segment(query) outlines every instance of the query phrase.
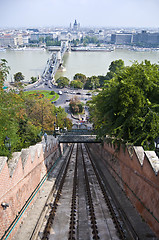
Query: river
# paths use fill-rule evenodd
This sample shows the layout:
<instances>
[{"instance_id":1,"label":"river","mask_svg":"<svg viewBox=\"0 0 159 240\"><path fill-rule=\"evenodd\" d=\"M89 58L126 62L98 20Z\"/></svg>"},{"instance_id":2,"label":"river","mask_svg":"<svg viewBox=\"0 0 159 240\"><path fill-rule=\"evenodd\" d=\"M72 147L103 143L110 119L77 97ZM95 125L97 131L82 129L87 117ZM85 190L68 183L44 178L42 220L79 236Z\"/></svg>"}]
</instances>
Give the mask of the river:
<instances>
[{"instance_id":1,"label":"river","mask_svg":"<svg viewBox=\"0 0 159 240\"><path fill-rule=\"evenodd\" d=\"M50 53L44 50L40 49L33 49L31 50L12 50L0 51L0 59L6 59L8 63L8 66L10 66L10 72L8 77L8 81L12 81L14 78L14 74L21 71L25 78L24 80L26 81L30 81L31 77L36 77L39 75L41 75L44 70L48 59L49 59L50 55Z\"/></svg>"},{"instance_id":2,"label":"river","mask_svg":"<svg viewBox=\"0 0 159 240\"><path fill-rule=\"evenodd\" d=\"M63 61L63 66L65 67L65 71L58 70L58 71L55 77L56 79L60 76L67 76L71 81L76 73L84 73L87 77L95 75L106 75L109 67L112 61L119 59L123 59L126 65L131 65L134 60L140 62L146 59L151 61L151 63L159 63L159 52L139 52L131 51L123 49L116 49L115 51L109 52L75 52L65 53ZM18 51L8 50L0 52L0 59L5 58L8 62L8 64L11 68L10 73L8 77L8 81L12 81L14 73L21 72L25 76L25 80L29 81L32 76L36 76L41 75L45 68L47 61L51 54L51 53L44 50L37 49L39 50L28 50Z\"/></svg>"}]
</instances>

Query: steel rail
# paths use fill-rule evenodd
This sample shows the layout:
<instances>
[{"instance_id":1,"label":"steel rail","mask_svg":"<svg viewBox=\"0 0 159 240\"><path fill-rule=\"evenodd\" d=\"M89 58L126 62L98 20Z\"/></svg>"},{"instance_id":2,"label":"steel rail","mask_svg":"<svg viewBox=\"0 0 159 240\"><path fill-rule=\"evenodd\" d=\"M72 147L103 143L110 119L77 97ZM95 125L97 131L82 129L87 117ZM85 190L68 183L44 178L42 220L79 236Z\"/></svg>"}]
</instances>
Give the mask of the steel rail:
<instances>
[{"instance_id":1,"label":"steel rail","mask_svg":"<svg viewBox=\"0 0 159 240\"><path fill-rule=\"evenodd\" d=\"M69 153L68 161L67 161L65 169L61 180L59 186L55 199L52 206L51 212L50 212L48 220L43 233L42 240L43 240L49 239L49 236L52 224L53 224L53 222L57 208L58 202L60 198L61 194L65 179L67 172L71 157L73 151L74 145L73 146L72 144L71 149Z\"/></svg>"},{"instance_id":2,"label":"steel rail","mask_svg":"<svg viewBox=\"0 0 159 240\"><path fill-rule=\"evenodd\" d=\"M94 208L91 192L89 182L87 171L84 158L83 153L82 147L80 144L80 146L82 157L83 164L84 170L85 179L86 185L87 196L89 208L90 219L91 221L92 231L93 239L97 240L100 239L99 234L98 236L98 231L96 219Z\"/></svg>"},{"instance_id":3,"label":"steel rail","mask_svg":"<svg viewBox=\"0 0 159 240\"><path fill-rule=\"evenodd\" d=\"M70 221L69 235L68 240L75 240L75 228L76 220L75 222L76 218L76 208L77 208L76 204L76 200L77 186L77 162L78 150L78 146L77 144L76 157L75 167L74 174L73 185L72 200L71 208Z\"/></svg>"}]
</instances>

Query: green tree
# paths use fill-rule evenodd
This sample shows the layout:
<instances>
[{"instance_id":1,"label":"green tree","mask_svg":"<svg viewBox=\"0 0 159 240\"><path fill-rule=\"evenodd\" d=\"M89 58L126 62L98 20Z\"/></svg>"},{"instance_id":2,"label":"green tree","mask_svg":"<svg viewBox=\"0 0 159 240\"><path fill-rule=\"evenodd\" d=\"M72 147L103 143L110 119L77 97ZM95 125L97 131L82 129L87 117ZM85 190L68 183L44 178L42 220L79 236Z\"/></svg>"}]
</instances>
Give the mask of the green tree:
<instances>
[{"instance_id":1,"label":"green tree","mask_svg":"<svg viewBox=\"0 0 159 240\"><path fill-rule=\"evenodd\" d=\"M78 46L79 42L79 39L75 39L77 40L73 39L72 42L74 47Z\"/></svg>"},{"instance_id":2,"label":"green tree","mask_svg":"<svg viewBox=\"0 0 159 240\"><path fill-rule=\"evenodd\" d=\"M84 74L78 73L75 74L73 79L75 80L79 80L83 83L85 83L87 78Z\"/></svg>"},{"instance_id":3,"label":"green tree","mask_svg":"<svg viewBox=\"0 0 159 240\"><path fill-rule=\"evenodd\" d=\"M11 142L11 149L12 151L16 151L25 146L24 144L26 135L24 130L25 129L24 124L21 123L25 123L26 128L28 126L27 122L28 122L26 111L23 98L22 98L21 94L17 94L11 91L9 92L2 92L0 95L0 133L1 131L0 138L0 155L8 155L7 149L5 148L4 144L4 140L6 136L10 138ZM30 131L32 128L32 126L30 126Z\"/></svg>"},{"instance_id":4,"label":"green tree","mask_svg":"<svg viewBox=\"0 0 159 240\"><path fill-rule=\"evenodd\" d=\"M86 82L84 86L84 89L88 89L90 90L93 89L91 90L98 88L99 88L100 84L99 83L99 78L95 76L91 76L93 77L88 77Z\"/></svg>"},{"instance_id":5,"label":"green tree","mask_svg":"<svg viewBox=\"0 0 159 240\"><path fill-rule=\"evenodd\" d=\"M105 82L106 78L105 76L100 75L98 76L100 88L103 87Z\"/></svg>"},{"instance_id":6,"label":"green tree","mask_svg":"<svg viewBox=\"0 0 159 240\"><path fill-rule=\"evenodd\" d=\"M77 80L73 80L72 82L71 80L70 87L72 87L78 89L82 89L83 87L83 83L81 81Z\"/></svg>"},{"instance_id":7,"label":"green tree","mask_svg":"<svg viewBox=\"0 0 159 240\"><path fill-rule=\"evenodd\" d=\"M65 111L61 108L57 108L47 100L42 99L40 100L32 96L28 97L21 90L18 94L13 91L6 92L1 87L0 98L0 156L11 156L12 152L19 151L23 148L25 148L31 145L36 143L41 140L39 135L41 128L48 130L54 130L53 124L56 119L55 112L58 112L60 126L63 126L64 123L64 119L66 119L67 127L71 127L71 122L68 118L67 120ZM7 60L2 60L0 67L0 81L2 86L9 71L9 67L7 67ZM5 145L5 141L6 137L10 138L11 145L11 153L9 150Z\"/></svg>"},{"instance_id":8,"label":"green tree","mask_svg":"<svg viewBox=\"0 0 159 240\"><path fill-rule=\"evenodd\" d=\"M56 82L58 85L58 87L63 88L69 85L69 79L66 77L61 77L57 79Z\"/></svg>"},{"instance_id":9,"label":"green tree","mask_svg":"<svg viewBox=\"0 0 159 240\"><path fill-rule=\"evenodd\" d=\"M80 100L79 100L77 96L76 96L72 98L69 105L70 107L70 111L74 114L78 114L83 112L83 105Z\"/></svg>"},{"instance_id":10,"label":"green tree","mask_svg":"<svg viewBox=\"0 0 159 240\"><path fill-rule=\"evenodd\" d=\"M53 130L53 124L55 120L55 115L53 114L55 107L52 103L44 99L37 99L33 97L31 98L25 97L25 103L27 115L33 125L41 128L47 130Z\"/></svg>"},{"instance_id":11,"label":"green tree","mask_svg":"<svg viewBox=\"0 0 159 240\"><path fill-rule=\"evenodd\" d=\"M19 119L18 124L19 122L17 134L20 140L17 146L16 147L16 151L20 151L22 148L26 148L37 143L37 142L41 141L39 134L41 128L34 125L32 123L27 117L25 114L25 117L23 119Z\"/></svg>"},{"instance_id":12,"label":"green tree","mask_svg":"<svg viewBox=\"0 0 159 240\"><path fill-rule=\"evenodd\" d=\"M16 72L18 73L14 74L14 78L15 82L19 82L25 79L24 78L24 77L21 72Z\"/></svg>"},{"instance_id":13,"label":"green tree","mask_svg":"<svg viewBox=\"0 0 159 240\"><path fill-rule=\"evenodd\" d=\"M45 38L43 37L39 37L39 42L44 43L45 43Z\"/></svg>"},{"instance_id":14,"label":"green tree","mask_svg":"<svg viewBox=\"0 0 159 240\"><path fill-rule=\"evenodd\" d=\"M32 125L37 127L40 129L42 128L43 130L52 131L54 130L54 122L56 122L56 113L57 115L58 123L58 127L63 128L64 120L65 119L67 118L67 114L63 108L59 107L55 107L55 105L50 103L51 102L44 99L37 99L37 98L33 96L30 97L26 96L28 97L24 97L24 100L26 108L27 118L28 116L29 121ZM71 121L67 120L67 127L70 127L71 125Z\"/></svg>"},{"instance_id":15,"label":"green tree","mask_svg":"<svg viewBox=\"0 0 159 240\"><path fill-rule=\"evenodd\" d=\"M1 59L0 66L0 91L1 91L5 80L7 79L7 75L9 74L10 67L7 66L7 62L8 63L5 59Z\"/></svg>"},{"instance_id":16,"label":"green tree","mask_svg":"<svg viewBox=\"0 0 159 240\"><path fill-rule=\"evenodd\" d=\"M109 71L112 71L110 72L116 73L117 71L117 73L122 69L124 68L124 61L121 59L113 61L112 61L109 67Z\"/></svg>"},{"instance_id":17,"label":"green tree","mask_svg":"<svg viewBox=\"0 0 159 240\"><path fill-rule=\"evenodd\" d=\"M83 43L85 46L90 43L97 44L99 43L99 39L98 41L97 37L93 37L87 36L83 38Z\"/></svg>"},{"instance_id":18,"label":"green tree","mask_svg":"<svg viewBox=\"0 0 159 240\"><path fill-rule=\"evenodd\" d=\"M90 113L92 121L94 125L98 132L99 136L103 136L108 135L115 140L121 140L126 143L130 143L136 145L142 145L146 149L154 149L154 140L158 136L159 132L159 106L158 102L159 96L159 66L155 64L151 64L150 62L146 60L140 64L136 61L131 67L126 67L123 71L119 73L111 80L105 85L101 93L98 94L90 103Z\"/></svg>"},{"instance_id":19,"label":"green tree","mask_svg":"<svg viewBox=\"0 0 159 240\"><path fill-rule=\"evenodd\" d=\"M59 107L55 107L54 111L53 112L53 113L55 117L57 113L57 118L58 126L60 129L64 129L65 125L69 130L72 126L72 122L71 119L67 118L67 115L64 108Z\"/></svg>"},{"instance_id":20,"label":"green tree","mask_svg":"<svg viewBox=\"0 0 159 240\"><path fill-rule=\"evenodd\" d=\"M35 83L37 81L37 77L31 77L31 83Z\"/></svg>"},{"instance_id":21,"label":"green tree","mask_svg":"<svg viewBox=\"0 0 159 240\"><path fill-rule=\"evenodd\" d=\"M54 39L50 36L47 36L45 39L46 46L60 46L61 45L61 41L58 41L58 38Z\"/></svg>"},{"instance_id":22,"label":"green tree","mask_svg":"<svg viewBox=\"0 0 159 240\"><path fill-rule=\"evenodd\" d=\"M51 91L50 93L51 95L55 95L55 91Z\"/></svg>"},{"instance_id":23,"label":"green tree","mask_svg":"<svg viewBox=\"0 0 159 240\"><path fill-rule=\"evenodd\" d=\"M112 79L115 75L116 74L117 74L123 70L124 68L124 61L121 59L113 61L112 61L109 67L109 70L106 75L106 80L108 80Z\"/></svg>"}]
</instances>

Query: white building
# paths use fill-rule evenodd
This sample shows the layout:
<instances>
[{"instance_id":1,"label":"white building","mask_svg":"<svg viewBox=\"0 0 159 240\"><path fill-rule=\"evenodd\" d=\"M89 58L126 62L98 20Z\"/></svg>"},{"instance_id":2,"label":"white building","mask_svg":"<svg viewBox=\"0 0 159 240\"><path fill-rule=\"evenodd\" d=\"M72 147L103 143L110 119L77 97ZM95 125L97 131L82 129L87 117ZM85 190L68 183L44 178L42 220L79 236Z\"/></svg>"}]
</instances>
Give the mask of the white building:
<instances>
[{"instance_id":1,"label":"white building","mask_svg":"<svg viewBox=\"0 0 159 240\"><path fill-rule=\"evenodd\" d=\"M6 34L0 37L0 47L12 47L16 46L15 36L14 38L14 36L9 34Z\"/></svg>"},{"instance_id":2,"label":"white building","mask_svg":"<svg viewBox=\"0 0 159 240\"><path fill-rule=\"evenodd\" d=\"M22 34L18 34L18 35L14 37L15 46L22 46L23 44L23 39Z\"/></svg>"},{"instance_id":3,"label":"white building","mask_svg":"<svg viewBox=\"0 0 159 240\"><path fill-rule=\"evenodd\" d=\"M26 45L29 43L29 36L27 35L23 35L23 44Z\"/></svg>"}]
</instances>

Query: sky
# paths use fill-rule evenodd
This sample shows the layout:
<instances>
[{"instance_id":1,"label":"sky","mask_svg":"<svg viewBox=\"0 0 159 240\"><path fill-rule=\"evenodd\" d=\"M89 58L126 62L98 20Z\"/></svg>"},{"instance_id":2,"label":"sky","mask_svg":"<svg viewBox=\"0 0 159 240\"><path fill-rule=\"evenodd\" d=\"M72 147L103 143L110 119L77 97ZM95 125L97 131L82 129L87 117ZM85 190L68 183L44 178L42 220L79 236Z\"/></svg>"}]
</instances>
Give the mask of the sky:
<instances>
[{"instance_id":1,"label":"sky","mask_svg":"<svg viewBox=\"0 0 159 240\"><path fill-rule=\"evenodd\" d=\"M0 28L7 28L14 27L12 28L31 27L61 27L59 26L69 27L70 23L74 24L75 18L81 27L128 27L159 28L159 0L0 0Z\"/></svg>"}]
</instances>

